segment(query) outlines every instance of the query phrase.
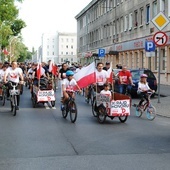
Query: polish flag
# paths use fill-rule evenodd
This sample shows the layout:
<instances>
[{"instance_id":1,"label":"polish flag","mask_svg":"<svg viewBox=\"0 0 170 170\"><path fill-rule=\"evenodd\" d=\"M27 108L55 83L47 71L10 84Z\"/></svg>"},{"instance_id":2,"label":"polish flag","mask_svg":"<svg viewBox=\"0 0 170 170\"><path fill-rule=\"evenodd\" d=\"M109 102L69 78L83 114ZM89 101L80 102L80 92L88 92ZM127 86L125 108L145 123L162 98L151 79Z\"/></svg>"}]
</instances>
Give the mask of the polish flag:
<instances>
[{"instance_id":1,"label":"polish flag","mask_svg":"<svg viewBox=\"0 0 170 170\"><path fill-rule=\"evenodd\" d=\"M42 75L46 74L45 73L45 69L42 67L41 62L38 62L37 69L37 79L40 79Z\"/></svg>"},{"instance_id":2,"label":"polish flag","mask_svg":"<svg viewBox=\"0 0 170 170\"><path fill-rule=\"evenodd\" d=\"M53 75L57 75L57 69L58 69L56 65L51 61L49 67L49 73L50 71Z\"/></svg>"},{"instance_id":3,"label":"polish flag","mask_svg":"<svg viewBox=\"0 0 170 170\"><path fill-rule=\"evenodd\" d=\"M74 77L77 82L77 83L81 89L82 88L87 87L89 85L93 83L95 83L96 79L95 72L95 62L94 62L89 65L85 67L84 67L74 75Z\"/></svg>"},{"instance_id":4,"label":"polish flag","mask_svg":"<svg viewBox=\"0 0 170 170\"><path fill-rule=\"evenodd\" d=\"M41 63L38 63L37 68L37 78L40 79L41 75Z\"/></svg>"},{"instance_id":5,"label":"polish flag","mask_svg":"<svg viewBox=\"0 0 170 170\"><path fill-rule=\"evenodd\" d=\"M109 75L109 80L108 80L112 85L113 81L113 74L112 67L112 63L111 61L110 67L107 71Z\"/></svg>"}]
</instances>

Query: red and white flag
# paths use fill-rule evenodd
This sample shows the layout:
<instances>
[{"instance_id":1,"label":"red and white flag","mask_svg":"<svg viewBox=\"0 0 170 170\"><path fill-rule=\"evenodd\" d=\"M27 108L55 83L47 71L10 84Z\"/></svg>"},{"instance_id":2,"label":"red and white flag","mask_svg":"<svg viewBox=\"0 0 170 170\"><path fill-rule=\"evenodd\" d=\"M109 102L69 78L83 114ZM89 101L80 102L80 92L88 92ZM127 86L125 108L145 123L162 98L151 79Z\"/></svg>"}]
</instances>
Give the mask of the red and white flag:
<instances>
[{"instance_id":1,"label":"red and white flag","mask_svg":"<svg viewBox=\"0 0 170 170\"><path fill-rule=\"evenodd\" d=\"M89 65L85 67L84 67L78 72L74 75L74 77L77 82L77 83L81 89L82 88L87 87L89 85L93 83L95 83L96 79L95 72L95 62L94 62Z\"/></svg>"},{"instance_id":2,"label":"red and white flag","mask_svg":"<svg viewBox=\"0 0 170 170\"><path fill-rule=\"evenodd\" d=\"M112 83L113 83L113 74L112 67L112 63L111 61L110 67L107 71L109 75L109 82Z\"/></svg>"},{"instance_id":3,"label":"red and white flag","mask_svg":"<svg viewBox=\"0 0 170 170\"><path fill-rule=\"evenodd\" d=\"M37 79L40 79L41 75L41 63L38 63L37 68Z\"/></svg>"},{"instance_id":4,"label":"red and white flag","mask_svg":"<svg viewBox=\"0 0 170 170\"><path fill-rule=\"evenodd\" d=\"M49 73L50 71L53 75L57 75L57 69L58 69L56 65L51 61L49 67Z\"/></svg>"},{"instance_id":5,"label":"red and white flag","mask_svg":"<svg viewBox=\"0 0 170 170\"><path fill-rule=\"evenodd\" d=\"M42 67L41 62L38 62L37 69L37 79L40 79L43 74L45 73L45 69Z\"/></svg>"}]
</instances>

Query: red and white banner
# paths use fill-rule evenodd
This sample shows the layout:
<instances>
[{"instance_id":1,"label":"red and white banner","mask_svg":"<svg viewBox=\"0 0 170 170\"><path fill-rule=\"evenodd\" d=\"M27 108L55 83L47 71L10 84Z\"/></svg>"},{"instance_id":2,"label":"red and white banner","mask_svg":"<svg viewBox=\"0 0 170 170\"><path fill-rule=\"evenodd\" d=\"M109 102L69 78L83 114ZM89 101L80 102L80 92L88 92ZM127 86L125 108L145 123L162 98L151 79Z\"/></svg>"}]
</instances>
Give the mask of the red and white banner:
<instances>
[{"instance_id":1,"label":"red and white banner","mask_svg":"<svg viewBox=\"0 0 170 170\"><path fill-rule=\"evenodd\" d=\"M95 62L94 62L89 65L85 67L84 67L78 72L74 75L74 77L77 82L77 83L81 89L82 88L87 87L89 85L93 83L95 83L96 79L95 72Z\"/></svg>"},{"instance_id":2,"label":"red and white banner","mask_svg":"<svg viewBox=\"0 0 170 170\"><path fill-rule=\"evenodd\" d=\"M110 116L129 116L130 114L130 100L128 99L124 99L126 100L112 100L111 103L111 111Z\"/></svg>"}]
</instances>

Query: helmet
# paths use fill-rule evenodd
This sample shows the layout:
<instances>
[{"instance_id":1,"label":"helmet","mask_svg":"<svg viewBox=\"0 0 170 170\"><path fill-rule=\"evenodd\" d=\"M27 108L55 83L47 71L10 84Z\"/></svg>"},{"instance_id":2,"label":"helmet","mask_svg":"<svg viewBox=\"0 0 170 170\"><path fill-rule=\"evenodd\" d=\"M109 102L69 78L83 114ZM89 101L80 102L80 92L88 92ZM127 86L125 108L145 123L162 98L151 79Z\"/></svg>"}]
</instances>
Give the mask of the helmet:
<instances>
[{"instance_id":1,"label":"helmet","mask_svg":"<svg viewBox=\"0 0 170 170\"><path fill-rule=\"evenodd\" d=\"M141 77L142 78L146 78L149 77L145 74L141 74L140 78Z\"/></svg>"},{"instance_id":2,"label":"helmet","mask_svg":"<svg viewBox=\"0 0 170 170\"><path fill-rule=\"evenodd\" d=\"M69 69L66 73L66 76L73 76L74 74L74 72L70 70Z\"/></svg>"}]
</instances>

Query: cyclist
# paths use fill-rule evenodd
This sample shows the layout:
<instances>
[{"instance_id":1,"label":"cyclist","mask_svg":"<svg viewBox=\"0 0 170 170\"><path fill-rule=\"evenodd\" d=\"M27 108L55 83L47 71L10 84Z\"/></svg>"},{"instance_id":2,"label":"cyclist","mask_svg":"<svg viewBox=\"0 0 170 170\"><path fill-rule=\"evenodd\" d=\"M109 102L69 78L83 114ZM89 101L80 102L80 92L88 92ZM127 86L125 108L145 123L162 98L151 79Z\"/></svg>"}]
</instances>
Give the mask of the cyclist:
<instances>
[{"instance_id":1,"label":"cyclist","mask_svg":"<svg viewBox=\"0 0 170 170\"><path fill-rule=\"evenodd\" d=\"M104 83L109 82L109 75L107 71L105 70L103 70L103 64L104 63L100 62L98 64L97 62L97 67L95 71L96 77L96 83L92 84L94 85L92 86L97 88L94 88L97 93L101 93L99 92L104 89ZM85 91L86 101L87 102L89 102L87 97L89 94L89 87L87 87Z\"/></svg>"},{"instance_id":2,"label":"cyclist","mask_svg":"<svg viewBox=\"0 0 170 170\"><path fill-rule=\"evenodd\" d=\"M120 70L118 75L119 79L119 93L124 94L126 93L126 89L127 87L129 91L131 89L131 85L134 86L132 79L132 75L131 75L130 71L127 70L127 66L125 65L123 65L122 68L121 72Z\"/></svg>"},{"instance_id":3,"label":"cyclist","mask_svg":"<svg viewBox=\"0 0 170 170\"><path fill-rule=\"evenodd\" d=\"M147 77L149 77L145 74L143 74L140 76L140 80L138 84L138 88L137 93L139 96L141 100L140 100L138 105L140 106L143 102L144 100L148 101L148 96L147 92L150 91L154 93L154 90L150 89L150 88L147 82Z\"/></svg>"},{"instance_id":4,"label":"cyclist","mask_svg":"<svg viewBox=\"0 0 170 170\"><path fill-rule=\"evenodd\" d=\"M62 83L63 81L66 77L66 72L71 69L68 68L68 67L67 63L63 63L60 70L59 71L59 76L58 77L60 81L61 85L61 87L62 87ZM61 89L61 102L63 98L63 95L62 88Z\"/></svg>"},{"instance_id":5,"label":"cyclist","mask_svg":"<svg viewBox=\"0 0 170 170\"><path fill-rule=\"evenodd\" d=\"M70 92L74 90L75 86L79 91L80 93L81 91L81 90L76 81L73 77L74 73L73 71L69 70L66 72L66 77L62 82L62 86L63 98L62 103L64 104L69 98L68 91L70 91ZM63 110L63 106L62 104L62 108Z\"/></svg>"},{"instance_id":6,"label":"cyclist","mask_svg":"<svg viewBox=\"0 0 170 170\"><path fill-rule=\"evenodd\" d=\"M13 88L11 86L7 81L8 78L8 81L15 85L19 83L19 79L20 77L20 82L22 85L24 81L23 76L22 70L17 66L17 62L13 61L12 63L12 67L9 67L6 71L4 75L4 83L8 86L7 91L7 98L9 98L9 89ZM16 110L19 110L20 96L21 95L17 95L17 105Z\"/></svg>"}]
</instances>

